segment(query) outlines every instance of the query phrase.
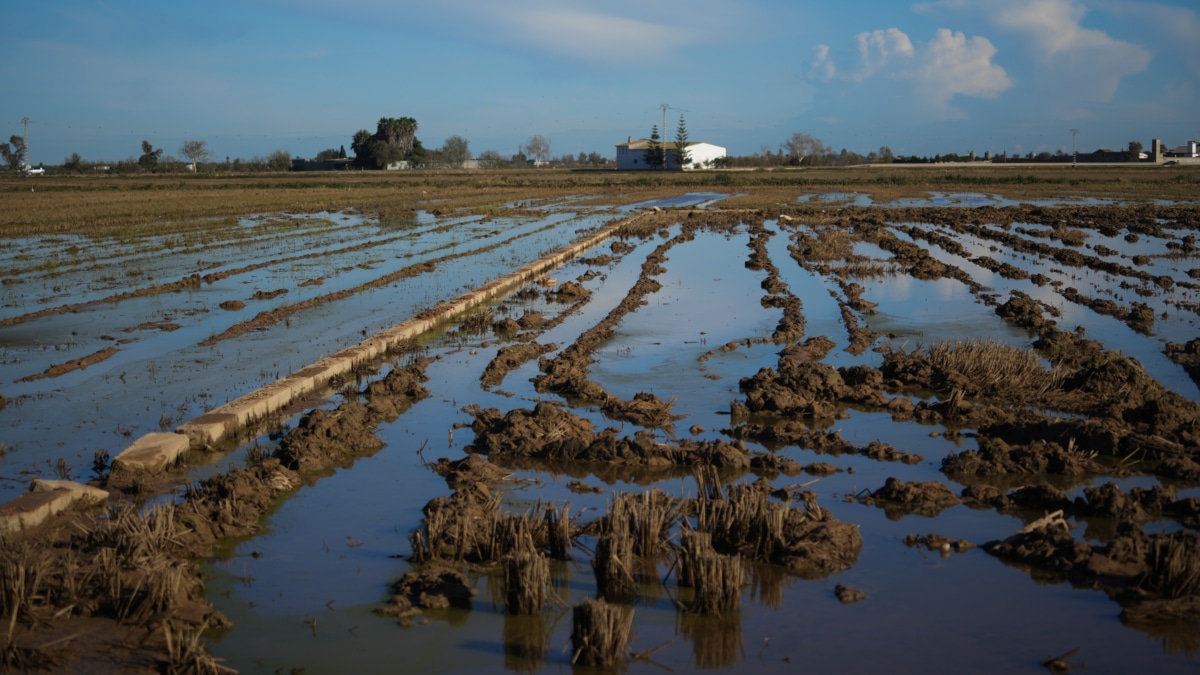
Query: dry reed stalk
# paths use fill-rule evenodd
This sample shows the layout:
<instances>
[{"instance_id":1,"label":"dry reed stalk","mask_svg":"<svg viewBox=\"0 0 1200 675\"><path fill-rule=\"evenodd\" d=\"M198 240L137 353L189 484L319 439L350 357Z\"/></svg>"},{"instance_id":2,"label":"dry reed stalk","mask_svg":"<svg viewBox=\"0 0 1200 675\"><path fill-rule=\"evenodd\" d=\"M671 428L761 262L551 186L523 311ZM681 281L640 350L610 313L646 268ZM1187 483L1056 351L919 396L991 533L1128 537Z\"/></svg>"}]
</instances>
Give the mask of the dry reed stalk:
<instances>
[{"instance_id":1,"label":"dry reed stalk","mask_svg":"<svg viewBox=\"0 0 1200 675\"><path fill-rule=\"evenodd\" d=\"M672 499L662 490L649 490L639 495L623 494L613 503L611 516L628 519L633 541L632 549L635 556L643 558L652 558L663 550L668 532L678 518L677 510Z\"/></svg>"},{"instance_id":2,"label":"dry reed stalk","mask_svg":"<svg viewBox=\"0 0 1200 675\"><path fill-rule=\"evenodd\" d=\"M713 546L716 550L744 555L754 561L769 562L783 543L783 527L790 505L770 502L768 493L750 486L734 484L728 487L726 500L706 502L700 506L697 529L711 533Z\"/></svg>"},{"instance_id":3,"label":"dry reed stalk","mask_svg":"<svg viewBox=\"0 0 1200 675\"><path fill-rule=\"evenodd\" d=\"M694 613L721 615L736 611L740 603L740 592L745 580L745 574L740 557L720 555L711 546L711 535L703 532L688 531L683 533L678 560L679 576L679 585L693 588L693 597L688 610Z\"/></svg>"},{"instance_id":4,"label":"dry reed stalk","mask_svg":"<svg viewBox=\"0 0 1200 675\"><path fill-rule=\"evenodd\" d=\"M464 318L460 326L460 330L465 333L476 334L480 334L484 333L488 330L495 319L495 310L490 308L485 309L474 312Z\"/></svg>"},{"instance_id":5,"label":"dry reed stalk","mask_svg":"<svg viewBox=\"0 0 1200 675\"><path fill-rule=\"evenodd\" d=\"M1062 372L1043 368L1040 357L1033 350L1014 347L993 340L971 339L967 340L947 340L927 347L927 355L930 363L938 370L962 375L971 386L967 394L994 393L1017 397L1025 400L1036 399L1061 386L1064 376Z\"/></svg>"},{"instance_id":6,"label":"dry reed stalk","mask_svg":"<svg viewBox=\"0 0 1200 675\"><path fill-rule=\"evenodd\" d=\"M593 600L589 598L573 608L572 649L572 664L588 666L613 666L621 663L627 657L633 618L633 608L611 605L602 600Z\"/></svg>"},{"instance_id":7,"label":"dry reed stalk","mask_svg":"<svg viewBox=\"0 0 1200 675\"><path fill-rule=\"evenodd\" d=\"M208 652L207 645L200 638L205 626L194 632L186 633L181 631L175 634L168 621L163 626L164 637L167 644L167 657L164 671L169 675L220 675L233 674L237 671L222 665Z\"/></svg>"},{"instance_id":8,"label":"dry reed stalk","mask_svg":"<svg viewBox=\"0 0 1200 675\"><path fill-rule=\"evenodd\" d=\"M693 475L697 484L698 494L698 498L703 501L710 501L723 499L720 476L716 467L711 465L702 465L694 468Z\"/></svg>"},{"instance_id":9,"label":"dry reed stalk","mask_svg":"<svg viewBox=\"0 0 1200 675\"><path fill-rule=\"evenodd\" d=\"M6 642L11 646L18 617L24 617L28 621L33 621L33 605L41 596L42 573L47 561L43 551L39 557L32 557L28 547L22 547L19 553L13 552L0 563L0 611L7 620Z\"/></svg>"},{"instance_id":10,"label":"dry reed stalk","mask_svg":"<svg viewBox=\"0 0 1200 675\"><path fill-rule=\"evenodd\" d=\"M793 238L795 251L802 255L806 260L814 262L830 262L838 260L843 260L853 255L854 243L854 237L844 229L823 228L812 228L811 234L802 232L798 232Z\"/></svg>"},{"instance_id":11,"label":"dry reed stalk","mask_svg":"<svg viewBox=\"0 0 1200 675\"><path fill-rule=\"evenodd\" d=\"M569 513L570 504L564 504L560 511L548 506L544 513L544 525L546 530L548 541L549 557L554 560L567 561L572 560L570 552L572 547L571 524Z\"/></svg>"},{"instance_id":12,"label":"dry reed stalk","mask_svg":"<svg viewBox=\"0 0 1200 675\"><path fill-rule=\"evenodd\" d=\"M550 579L548 560L533 550L527 550L514 553L504 558L505 607L506 613L516 615L526 615L540 613L546 601Z\"/></svg>"},{"instance_id":13,"label":"dry reed stalk","mask_svg":"<svg viewBox=\"0 0 1200 675\"><path fill-rule=\"evenodd\" d=\"M636 596L636 581L632 570L634 537L630 530L630 515L624 511L626 501L619 498L610 503L609 514L603 519L592 565L596 579L599 596L611 599L628 599Z\"/></svg>"},{"instance_id":14,"label":"dry reed stalk","mask_svg":"<svg viewBox=\"0 0 1200 675\"><path fill-rule=\"evenodd\" d=\"M1148 557L1149 569L1147 575L1149 584L1165 596L1174 599L1200 594L1200 536L1187 532L1180 532L1167 535L1162 535L1152 538Z\"/></svg>"}]
</instances>

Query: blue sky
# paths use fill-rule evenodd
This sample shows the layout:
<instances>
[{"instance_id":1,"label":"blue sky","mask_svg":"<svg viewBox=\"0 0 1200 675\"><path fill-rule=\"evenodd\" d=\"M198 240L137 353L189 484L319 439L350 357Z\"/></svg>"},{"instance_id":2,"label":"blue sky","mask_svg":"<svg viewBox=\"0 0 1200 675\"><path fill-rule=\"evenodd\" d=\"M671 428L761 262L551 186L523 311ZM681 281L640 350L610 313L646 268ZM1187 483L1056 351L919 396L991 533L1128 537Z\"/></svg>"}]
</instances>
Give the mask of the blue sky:
<instances>
[{"instance_id":1,"label":"blue sky","mask_svg":"<svg viewBox=\"0 0 1200 675\"><path fill-rule=\"evenodd\" d=\"M385 116L417 118L421 142L433 149L454 133L467 139L474 154L491 149L508 156L533 133L550 139L552 155L595 151L611 157L614 143L649 135L667 103L669 136L683 113L692 139L713 142L738 155L778 148L796 130L813 134L831 146L865 153L886 144L898 154L1070 150L1070 129L1078 128L1081 151L1161 138L1172 147L1200 137L1200 12L1194 0L930 0L925 2L780 0L456 0L210 0L195 3L131 0L34 0L7 4L0 30L0 139L22 133L21 119L28 116L31 161L56 164L75 151L88 160L117 160L138 155L143 138L177 156L183 140L205 139L216 158L265 156L276 149L307 157L326 147L349 146L352 134Z\"/></svg>"}]
</instances>

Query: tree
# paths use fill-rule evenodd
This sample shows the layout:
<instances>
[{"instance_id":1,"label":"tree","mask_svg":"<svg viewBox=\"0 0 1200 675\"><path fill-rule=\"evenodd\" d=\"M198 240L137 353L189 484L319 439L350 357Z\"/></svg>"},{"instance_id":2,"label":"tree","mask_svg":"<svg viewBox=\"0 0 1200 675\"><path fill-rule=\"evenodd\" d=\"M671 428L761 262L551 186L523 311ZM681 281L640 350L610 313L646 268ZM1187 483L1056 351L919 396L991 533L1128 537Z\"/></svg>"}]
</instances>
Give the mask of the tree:
<instances>
[{"instance_id":1,"label":"tree","mask_svg":"<svg viewBox=\"0 0 1200 675\"><path fill-rule=\"evenodd\" d=\"M364 168L383 168L390 164L403 160L416 161L424 156L425 150L415 136L418 126L416 120L410 117L392 118L383 117L379 120L374 134L364 129L355 133L350 147L355 154L355 165Z\"/></svg>"},{"instance_id":2,"label":"tree","mask_svg":"<svg viewBox=\"0 0 1200 675\"><path fill-rule=\"evenodd\" d=\"M283 149L278 149L269 155L266 162L268 168L273 171L287 171L291 165L291 154Z\"/></svg>"},{"instance_id":3,"label":"tree","mask_svg":"<svg viewBox=\"0 0 1200 675\"><path fill-rule=\"evenodd\" d=\"M442 160L448 166L456 168L462 167L465 162L471 158L468 141L460 136L456 135L452 135L446 138L441 149Z\"/></svg>"},{"instance_id":4,"label":"tree","mask_svg":"<svg viewBox=\"0 0 1200 675\"><path fill-rule=\"evenodd\" d=\"M687 148L688 142L688 134L685 123L684 117L680 115L675 138L675 146L671 152L671 158L678 167L682 170L686 168L691 162L691 157L690 152Z\"/></svg>"},{"instance_id":5,"label":"tree","mask_svg":"<svg viewBox=\"0 0 1200 675\"><path fill-rule=\"evenodd\" d=\"M880 147L878 154L878 160L883 163L891 163L895 161L895 157L891 148L886 145Z\"/></svg>"},{"instance_id":6,"label":"tree","mask_svg":"<svg viewBox=\"0 0 1200 675\"><path fill-rule=\"evenodd\" d=\"M72 153L70 156L64 159L61 166L62 170L71 173L80 173L84 168L82 159L78 153Z\"/></svg>"},{"instance_id":7,"label":"tree","mask_svg":"<svg viewBox=\"0 0 1200 675\"><path fill-rule=\"evenodd\" d=\"M339 150L332 148L327 148L317 153L314 158L315 161L321 162L333 160L339 158Z\"/></svg>"},{"instance_id":8,"label":"tree","mask_svg":"<svg viewBox=\"0 0 1200 675\"><path fill-rule=\"evenodd\" d=\"M354 164L360 168L368 168L374 166L374 162L373 157L370 152L370 145L373 140L373 135L369 130L361 129L355 133L352 139L351 149L355 155Z\"/></svg>"},{"instance_id":9,"label":"tree","mask_svg":"<svg viewBox=\"0 0 1200 675\"><path fill-rule=\"evenodd\" d=\"M535 134L529 137L522 150L526 154L531 156L537 161L542 162L547 160L550 155L550 141L543 136Z\"/></svg>"},{"instance_id":10,"label":"tree","mask_svg":"<svg viewBox=\"0 0 1200 675\"><path fill-rule=\"evenodd\" d=\"M157 168L158 162L163 152L161 148L155 149L149 141L143 140L141 146L142 150L142 154L137 161L144 171L152 172Z\"/></svg>"},{"instance_id":11,"label":"tree","mask_svg":"<svg viewBox=\"0 0 1200 675\"><path fill-rule=\"evenodd\" d=\"M489 149L482 152L478 158L481 168L486 168L488 169L497 168L502 165L504 161L501 155L497 151Z\"/></svg>"},{"instance_id":12,"label":"tree","mask_svg":"<svg viewBox=\"0 0 1200 675\"><path fill-rule=\"evenodd\" d=\"M199 163L208 160L211 154L207 146L206 141L200 140L187 140L181 145L180 152L183 156L190 160L190 165L192 172L197 169Z\"/></svg>"},{"instance_id":13,"label":"tree","mask_svg":"<svg viewBox=\"0 0 1200 675\"><path fill-rule=\"evenodd\" d=\"M654 125L645 151L643 155L644 162L652 169L662 169L665 163L665 157L658 130L657 125Z\"/></svg>"},{"instance_id":14,"label":"tree","mask_svg":"<svg viewBox=\"0 0 1200 675\"><path fill-rule=\"evenodd\" d=\"M1143 146L1139 141L1130 141L1127 153L1127 161L1134 162L1139 161Z\"/></svg>"},{"instance_id":15,"label":"tree","mask_svg":"<svg viewBox=\"0 0 1200 675\"><path fill-rule=\"evenodd\" d=\"M783 149L790 158L790 163L795 166L800 166L807 157L827 153L828 149L820 139L803 132L796 132L783 144Z\"/></svg>"},{"instance_id":16,"label":"tree","mask_svg":"<svg viewBox=\"0 0 1200 675\"><path fill-rule=\"evenodd\" d=\"M0 143L0 156L2 156L9 169L14 172L22 170L26 161L27 149L23 136L13 135L7 143Z\"/></svg>"}]
</instances>

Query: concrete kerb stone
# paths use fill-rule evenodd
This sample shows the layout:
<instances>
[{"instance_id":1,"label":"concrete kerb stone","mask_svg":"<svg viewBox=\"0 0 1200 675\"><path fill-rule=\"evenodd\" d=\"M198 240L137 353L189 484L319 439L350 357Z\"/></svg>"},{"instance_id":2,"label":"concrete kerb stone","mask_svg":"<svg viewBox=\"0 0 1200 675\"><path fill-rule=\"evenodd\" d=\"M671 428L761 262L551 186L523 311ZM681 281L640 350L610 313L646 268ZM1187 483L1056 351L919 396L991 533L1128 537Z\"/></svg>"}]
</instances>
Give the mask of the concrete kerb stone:
<instances>
[{"instance_id":1,"label":"concrete kerb stone","mask_svg":"<svg viewBox=\"0 0 1200 675\"><path fill-rule=\"evenodd\" d=\"M0 506L0 533L9 534L36 527L51 517L77 504L88 506L106 502L109 492L94 487L68 481L36 479L33 484L30 491Z\"/></svg>"},{"instance_id":2,"label":"concrete kerb stone","mask_svg":"<svg viewBox=\"0 0 1200 675\"><path fill-rule=\"evenodd\" d=\"M158 472L175 463L182 454L187 451L190 445L190 440L188 436L176 433L149 433L136 440L133 444L121 452L112 462L113 470Z\"/></svg>"},{"instance_id":3,"label":"concrete kerb stone","mask_svg":"<svg viewBox=\"0 0 1200 675\"><path fill-rule=\"evenodd\" d=\"M361 343L324 358L312 365L232 401L178 427L176 431L187 438L193 447L206 447L216 444L245 427L285 407L295 400L312 392L329 383L331 379L351 371L358 364L378 357L402 343L430 330L443 321L502 295L523 283L559 266L608 239L620 227L638 216L616 223L572 246L533 262L516 271L493 280L472 291L439 305L432 316L411 319L372 335Z\"/></svg>"}]
</instances>

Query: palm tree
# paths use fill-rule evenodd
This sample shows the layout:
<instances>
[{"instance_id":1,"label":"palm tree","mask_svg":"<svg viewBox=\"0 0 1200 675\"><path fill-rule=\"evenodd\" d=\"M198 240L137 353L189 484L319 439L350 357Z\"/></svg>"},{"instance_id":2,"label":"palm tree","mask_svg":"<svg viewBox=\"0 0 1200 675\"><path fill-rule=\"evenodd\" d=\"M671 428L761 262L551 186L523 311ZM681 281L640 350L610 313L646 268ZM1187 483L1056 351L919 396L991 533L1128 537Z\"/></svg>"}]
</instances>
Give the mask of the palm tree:
<instances>
[{"instance_id":1,"label":"palm tree","mask_svg":"<svg viewBox=\"0 0 1200 675\"><path fill-rule=\"evenodd\" d=\"M408 117L402 117L397 121L397 127L399 144L407 154L411 153L413 148L415 137L418 127L418 123L414 118Z\"/></svg>"}]
</instances>

